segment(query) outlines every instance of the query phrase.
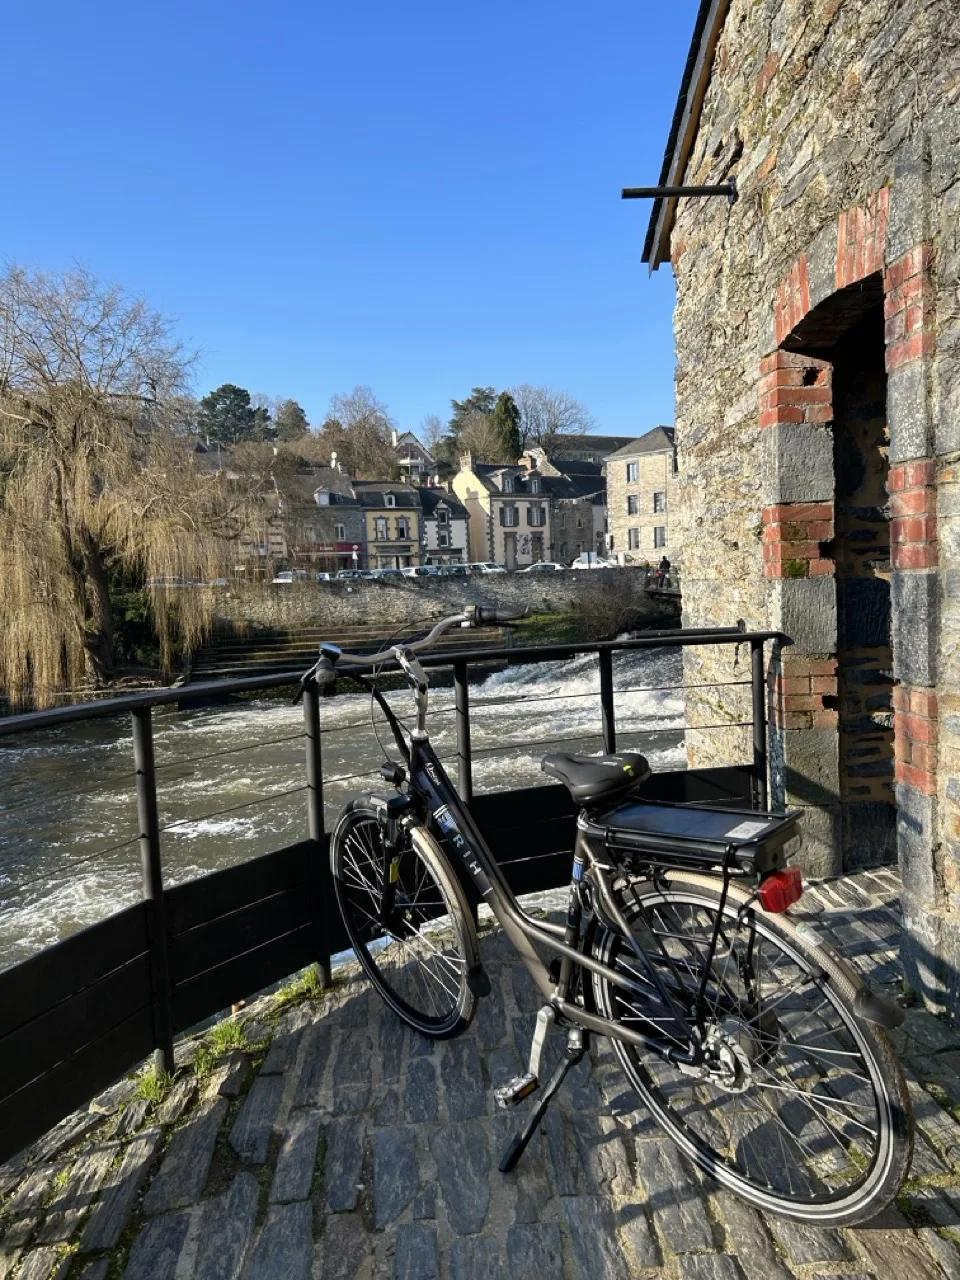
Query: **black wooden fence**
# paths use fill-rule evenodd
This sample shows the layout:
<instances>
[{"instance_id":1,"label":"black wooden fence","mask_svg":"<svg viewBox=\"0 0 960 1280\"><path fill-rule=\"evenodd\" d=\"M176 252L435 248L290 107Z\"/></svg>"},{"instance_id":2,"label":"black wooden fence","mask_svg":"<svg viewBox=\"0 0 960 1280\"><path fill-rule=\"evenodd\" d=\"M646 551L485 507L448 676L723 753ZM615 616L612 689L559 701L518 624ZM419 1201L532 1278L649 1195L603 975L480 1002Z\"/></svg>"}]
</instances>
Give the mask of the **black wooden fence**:
<instances>
[{"instance_id":1,"label":"black wooden fence","mask_svg":"<svg viewBox=\"0 0 960 1280\"><path fill-rule=\"evenodd\" d=\"M0 737L97 717L131 714L133 723L143 900L0 973L0 1162L9 1158L153 1052L162 1070L174 1068L174 1036L241 999L315 962L328 983L331 957L348 946L333 896L323 815L322 738L318 697L310 692L304 702L309 838L172 888L163 885L151 714L153 707L183 701L186 692L173 689L0 719ZM751 655L752 721L753 761L726 767L655 774L640 792L648 798L684 803L711 802L765 808L767 795L764 642L783 636L732 629L656 632L635 640L426 655L424 666L453 666L456 702L458 786L517 894L560 886L569 878L576 812L565 788L556 785L473 795L468 675L471 665L501 658L513 664L549 661L592 652L598 654L603 748L616 750L616 714L611 655L619 650L666 646L746 644ZM298 682L300 672L190 686L189 699L279 689Z\"/></svg>"}]
</instances>

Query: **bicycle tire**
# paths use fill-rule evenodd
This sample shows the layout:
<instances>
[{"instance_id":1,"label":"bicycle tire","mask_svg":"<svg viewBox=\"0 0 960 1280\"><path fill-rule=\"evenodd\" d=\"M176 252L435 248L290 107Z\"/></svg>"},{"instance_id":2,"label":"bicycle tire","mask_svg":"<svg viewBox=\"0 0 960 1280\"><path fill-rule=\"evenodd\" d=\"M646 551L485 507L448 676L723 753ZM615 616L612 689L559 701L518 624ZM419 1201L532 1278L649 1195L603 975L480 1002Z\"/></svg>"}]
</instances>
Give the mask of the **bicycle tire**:
<instances>
[{"instance_id":1,"label":"bicycle tire","mask_svg":"<svg viewBox=\"0 0 960 1280\"><path fill-rule=\"evenodd\" d=\"M461 886L440 846L423 825L410 828L401 859L398 892L409 900L402 929L392 932L377 922L367 908L377 903L376 873L371 869L371 880L363 886L364 864L357 847L373 844L374 856L382 847L377 812L362 801L354 801L342 813L331 840L331 867L338 904L351 945L361 966L383 1000L406 1023L421 1034L434 1039L454 1038L470 1026L477 1001L467 977L479 961L479 945L470 909ZM437 919L446 920L457 955L437 946L436 926L425 928ZM418 894L429 881L425 896L410 896L414 888Z\"/></svg>"},{"instance_id":2,"label":"bicycle tire","mask_svg":"<svg viewBox=\"0 0 960 1280\"><path fill-rule=\"evenodd\" d=\"M912 1110L906 1083L886 1034L879 1027L859 1020L852 1009L856 988L829 943L805 936L787 913L770 914L750 906L741 917L755 938L768 939L807 976L799 987L814 985L842 1024L841 1040L813 1028L802 1045L781 1027L795 998L779 993L780 1013L773 1012L777 1001L754 1003L754 1025L774 1014L753 1041L753 1062L749 1047L742 1055L757 1079L736 1096L744 1099L751 1088L762 1100L751 1115L764 1118L753 1131L741 1101L739 1120L726 1120L715 1096L725 1091L712 1081L687 1078L687 1095L680 1115L682 1085L672 1107L664 1084L670 1083L664 1059L618 1041L613 1042L621 1067L660 1127L697 1166L759 1209L817 1225L850 1226L871 1220L894 1199L908 1174L913 1146ZM656 932L646 924L651 908L678 905L704 911L715 921L721 887L717 879L684 872L669 872L656 884L645 881L620 886L620 906L633 929ZM744 1168L734 1168L726 1152L732 1150L742 1166L752 1162L769 1180L771 1167L792 1148L803 1149L809 1186L820 1184L816 1194L774 1189ZM860 1060L868 1074L852 1076L871 1085L876 1113L876 1150L864 1156L860 1129L871 1132L865 1103L848 1100L868 1096L862 1083L842 1095L844 1059ZM626 1004L621 994L601 977L593 975L593 994L603 1015L619 1021ZM848 1150L837 1140L835 1153L817 1136L821 1151L808 1158L800 1133L841 1129L849 1139ZM831 1194L828 1177L816 1162L829 1156L833 1163L845 1158L853 1172L853 1182ZM622 940L602 929L592 951L604 963L615 964ZM724 917L727 934L750 896L736 884L730 886ZM783 1106L793 1108L792 1128L777 1117L780 1129L769 1123L765 1110L779 1105L780 1092L796 1095ZM772 1142L747 1158L742 1134L750 1131ZM797 1087L803 1070L822 1073L809 1090ZM724 986L733 979L720 974L715 983L725 1004ZM697 952L688 946L684 964L692 971ZM800 1124L804 1104L812 1117ZM780 1077L771 1068L795 1071ZM727 1141L726 1151L719 1149L718 1136ZM823 1024L822 1004L815 1012ZM682 951L687 939L674 948Z\"/></svg>"}]
</instances>

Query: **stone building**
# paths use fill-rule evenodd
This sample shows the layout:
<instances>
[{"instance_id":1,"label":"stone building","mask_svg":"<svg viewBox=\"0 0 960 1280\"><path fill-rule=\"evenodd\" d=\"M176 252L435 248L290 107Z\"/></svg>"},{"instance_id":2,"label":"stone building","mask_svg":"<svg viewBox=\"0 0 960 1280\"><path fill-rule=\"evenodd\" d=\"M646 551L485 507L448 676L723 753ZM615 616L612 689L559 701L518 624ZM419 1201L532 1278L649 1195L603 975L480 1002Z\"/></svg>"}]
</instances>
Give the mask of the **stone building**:
<instances>
[{"instance_id":1,"label":"stone building","mask_svg":"<svg viewBox=\"0 0 960 1280\"><path fill-rule=\"evenodd\" d=\"M535 447L527 450L518 461L526 471L538 471L543 478L543 489L548 494L550 509L549 518L550 538L546 550L546 558L565 565L586 551L605 555L607 521L606 502L606 483L600 462L546 454L545 450Z\"/></svg>"},{"instance_id":2,"label":"stone building","mask_svg":"<svg viewBox=\"0 0 960 1280\"><path fill-rule=\"evenodd\" d=\"M665 554L673 561L679 560L676 511L677 482L674 431L671 427L657 426L608 456L605 463L607 498L607 551L622 564L657 563Z\"/></svg>"},{"instance_id":3,"label":"stone building","mask_svg":"<svg viewBox=\"0 0 960 1280\"><path fill-rule=\"evenodd\" d=\"M643 256L653 269L669 260L676 276L676 412L685 623L780 627L794 642L774 659L772 784L775 801L806 808L806 865L820 874L897 855L902 872L908 974L932 1002L960 1009L960 507L960 26L955 0L906 0L894 7L855 0L702 0L667 148L660 183L720 183L735 175L739 199L669 198L654 204ZM718 688L689 704L691 725L746 718L730 689ZM704 730L688 734L691 758L699 763L728 756L731 735ZM688 650L688 681L729 678L731 667Z\"/></svg>"},{"instance_id":4,"label":"stone building","mask_svg":"<svg viewBox=\"0 0 960 1280\"><path fill-rule=\"evenodd\" d=\"M494 561L510 570L545 560L545 551L551 540L549 521L549 499L539 472L525 470L523 466L477 463L469 453L460 458L460 469L452 479L453 490L469 513L470 561Z\"/></svg>"}]
</instances>

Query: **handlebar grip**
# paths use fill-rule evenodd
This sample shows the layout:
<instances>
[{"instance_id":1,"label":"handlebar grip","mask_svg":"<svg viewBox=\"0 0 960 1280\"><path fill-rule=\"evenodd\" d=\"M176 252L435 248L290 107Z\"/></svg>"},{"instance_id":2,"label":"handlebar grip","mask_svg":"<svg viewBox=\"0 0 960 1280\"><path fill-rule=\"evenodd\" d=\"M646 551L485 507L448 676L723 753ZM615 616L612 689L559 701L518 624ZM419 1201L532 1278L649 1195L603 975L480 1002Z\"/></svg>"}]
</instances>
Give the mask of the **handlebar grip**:
<instances>
[{"instance_id":1,"label":"handlebar grip","mask_svg":"<svg viewBox=\"0 0 960 1280\"><path fill-rule=\"evenodd\" d=\"M506 610L497 608L489 608L481 606L475 606L474 613L475 624L479 626L496 625L522 619L530 612L527 606L521 609Z\"/></svg>"}]
</instances>

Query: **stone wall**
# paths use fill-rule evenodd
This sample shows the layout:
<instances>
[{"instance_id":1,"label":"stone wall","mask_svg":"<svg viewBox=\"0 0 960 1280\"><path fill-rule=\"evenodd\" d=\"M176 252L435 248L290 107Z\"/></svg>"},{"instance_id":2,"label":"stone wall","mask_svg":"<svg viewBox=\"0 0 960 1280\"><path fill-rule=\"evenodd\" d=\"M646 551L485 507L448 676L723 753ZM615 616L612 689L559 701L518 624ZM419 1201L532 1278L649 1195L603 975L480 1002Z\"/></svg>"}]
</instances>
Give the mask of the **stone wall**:
<instances>
[{"instance_id":1,"label":"stone wall","mask_svg":"<svg viewBox=\"0 0 960 1280\"><path fill-rule=\"evenodd\" d=\"M843 828L854 820L848 802L885 804L880 772L855 797L853 762L883 770L893 715L899 860L902 867L909 979L933 1000L958 1006L960 947L960 510L956 453L960 448L960 37L955 0L906 0L895 7L860 0L731 0L684 181L706 184L735 173L741 198L731 209L717 200L681 200L671 242L676 281L677 403L685 622L703 626L743 615L752 627L782 627L796 642L775 657L770 696L779 727L772 744L774 797L807 808L807 867L819 873L839 871L845 844L852 860L867 861L884 853L866 837L853 850ZM835 349L859 323L876 328L885 387L878 407L861 399L847 418L871 423L869 449L882 465L890 505L855 501L858 482L843 486L832 381ZM884 661L882 626L865 646L844 639L860 599L875 607L886 579L894 668ZM731 656L688 650L688 683L730 677ZM848 552L860 535L891 546L887 565L854 572ZM852 758L840 735L859 719L875 751ZM716 734L710 744L690 743L693 763L721 753ZM870 690L855 688L854 669L878 673ZM691 718L718 712L692 701ZM878 712L888 719L871 727L861 718Z\"/></svg>"},{"instance_id":2,"label":"stone wall","mask_svg":"<svg viewBox=\"0 0 960 1280\"><path fill-rule=\"evenodd\" d=\"M669 625L676 619L676 605L648 598L644 590L645 576L639 569L623 569L480 575L464 578L415 578L342 581L224 589L217 597L216 623L290 630L311 626L372 624L388 627L451 613L473 604L510 609L528 607L531 612L593 612L613 601L612 616L618 609Z\"/></svg>"}]
</instances>

